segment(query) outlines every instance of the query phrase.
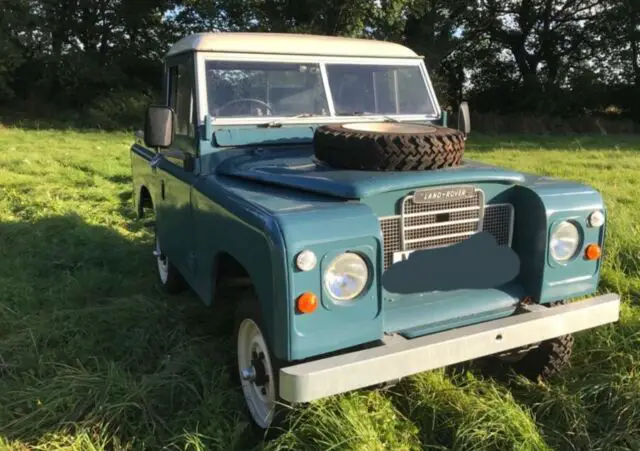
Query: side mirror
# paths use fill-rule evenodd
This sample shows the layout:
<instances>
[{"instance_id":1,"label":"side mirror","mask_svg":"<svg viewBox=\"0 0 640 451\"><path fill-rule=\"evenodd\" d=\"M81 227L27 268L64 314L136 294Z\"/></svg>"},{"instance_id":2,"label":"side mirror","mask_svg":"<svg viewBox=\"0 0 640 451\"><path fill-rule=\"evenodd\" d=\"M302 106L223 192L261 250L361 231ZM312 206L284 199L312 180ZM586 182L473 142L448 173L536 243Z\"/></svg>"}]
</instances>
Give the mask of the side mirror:
<instances>
[{"instance_id":1,"label":"side mirror","mask_svg":"<svg viewBox=\"0 0 640 451\"><path fill-rule=\"evenodd\" d=\"M146 146L153 148L169 148L173 143L175 132L175 114L173 110L165 106L152 106L147 107L144 128L144 141Z\"/></svg>"},{"instance_id":2,"label":"side mirror","mask_svg":"<svg viewBox=\"0 0 640 451\"><path fill-rule=\"evenodd\" d=\"M462 131L465 135L469 134L470 130L470 114L468 105L469 104L465 101L460 104L458 115L458 125L457 123L458 130Z\"/></svg>"}]
</instances>

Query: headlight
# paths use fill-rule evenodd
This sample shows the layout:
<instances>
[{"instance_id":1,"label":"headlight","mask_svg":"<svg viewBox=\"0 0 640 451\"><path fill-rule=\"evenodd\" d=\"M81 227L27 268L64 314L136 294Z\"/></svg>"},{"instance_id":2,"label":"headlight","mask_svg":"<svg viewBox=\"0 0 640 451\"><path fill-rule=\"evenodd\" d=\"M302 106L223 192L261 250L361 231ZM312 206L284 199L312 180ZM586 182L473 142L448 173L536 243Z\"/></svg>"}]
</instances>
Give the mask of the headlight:
<instances>
[{"instance_id":1,"label":"headlight","mask_svg":"<svg viewBox=\"0 0 640 451\"><path fill-rule=\"evenodd\" d=\"M552 257L559 262L564 262L575 256L578 250L581 240L580 230L572 223L567 221L563 221L557 226L550 239L550 252Z\"/></svg>"},{"instance_id":2,"label":"headlight","mask_svg":"<svg viewBox=\"0 0 640 451\"><path fill-rule=\"evenodd\" d=\"M589 225L596 228L603 226L605 222L605 218L604 213L600 210L594 210L590 215L588 219Z\"/></svg>"},{"instance_id":3,"label":"headlight","mask_svg":"<svg viewBox=\"0 0 640 451\"><path fill-rule=\"evenodd\" d=\"M324 275L324 283L327 290L334 299L340 301L347 301L353 299L363 292L367 284L369 275L367 265L363 258L354 253L343 253L334 259L327 268Z\"/></svg>"}]
</instances>

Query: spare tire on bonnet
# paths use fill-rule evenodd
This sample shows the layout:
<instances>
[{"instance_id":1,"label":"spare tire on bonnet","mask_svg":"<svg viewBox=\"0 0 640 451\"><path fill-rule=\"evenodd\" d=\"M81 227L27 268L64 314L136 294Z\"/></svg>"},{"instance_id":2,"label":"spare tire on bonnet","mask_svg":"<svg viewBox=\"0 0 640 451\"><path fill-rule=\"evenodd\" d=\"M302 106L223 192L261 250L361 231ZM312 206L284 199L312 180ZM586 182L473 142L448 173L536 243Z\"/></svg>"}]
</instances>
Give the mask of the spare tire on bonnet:
<instances>
[{"instance_id":1,"label":"spare tire on bonnet","mask_svg":"<svg viewBox=\"0 0 640 451\"><path fill-rule=\"evenodd\" d=\"M324 125L317 128L313 140L315 157L334 168L380 171L408 171L429 170L456 166L461 164L464 152L465 139L463 133L457 130L439 126L403 123L377 122L373 123L359 123Z\"/></svg>"}]
</instances>

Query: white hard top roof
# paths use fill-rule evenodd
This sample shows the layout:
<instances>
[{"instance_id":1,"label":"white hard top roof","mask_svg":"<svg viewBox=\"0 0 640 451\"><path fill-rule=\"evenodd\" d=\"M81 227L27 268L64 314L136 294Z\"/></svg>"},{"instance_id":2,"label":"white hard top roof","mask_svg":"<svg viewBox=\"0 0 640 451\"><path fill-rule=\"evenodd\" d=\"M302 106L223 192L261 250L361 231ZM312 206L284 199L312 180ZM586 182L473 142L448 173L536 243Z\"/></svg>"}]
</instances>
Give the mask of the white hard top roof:
<instances>
[{"instance_id":1,"label":"white hard top roof","mask_svg":"<svg viewBox=\"0 0 640 451\"><path fill-rule=\"evenodd\" d=\"M246 53L327 56L354 57L419 58L417 54L410 49L402 45L385 41L305 34L242 32L212 32L194 34L183 38L174 44L170 49L167 56L192 51L234 53Z\"/></svg>"}]
</instances>

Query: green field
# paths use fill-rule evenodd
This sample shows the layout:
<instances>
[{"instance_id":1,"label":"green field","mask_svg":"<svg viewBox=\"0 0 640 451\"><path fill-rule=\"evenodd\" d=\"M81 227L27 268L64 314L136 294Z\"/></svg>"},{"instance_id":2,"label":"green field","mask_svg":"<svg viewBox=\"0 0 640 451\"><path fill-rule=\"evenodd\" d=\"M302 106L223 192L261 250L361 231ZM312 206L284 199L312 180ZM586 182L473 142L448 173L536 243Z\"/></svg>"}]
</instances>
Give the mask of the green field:
<instances>
[{"instance_id":1,"label":"green field","mask_svg":"<svg viewBox=\"0 0 640 451\"><path fill-rule=\"evenodd\" d=\"M549 450L640 450L640 137L561 138L527 137L470 137L467 156L517 169L587 182L604 193L610 217L601 292L617 290L625 298L621 323L578 334L572 369L545 385L516 380L509 384L483 378L478 372L435 371L410 378L388 391L365 390L324 400L291 413L288 429L266 444L251 437L240 394L229 380L229 340L218 328L213 315L192 293L168 298L156 286L150 231L134 219L130 185L129 134L118 134L0 129L0 449L92 450L157 449L211 449L390 450L449 449L464 450Z\"/></svg>"}]
</instances>

